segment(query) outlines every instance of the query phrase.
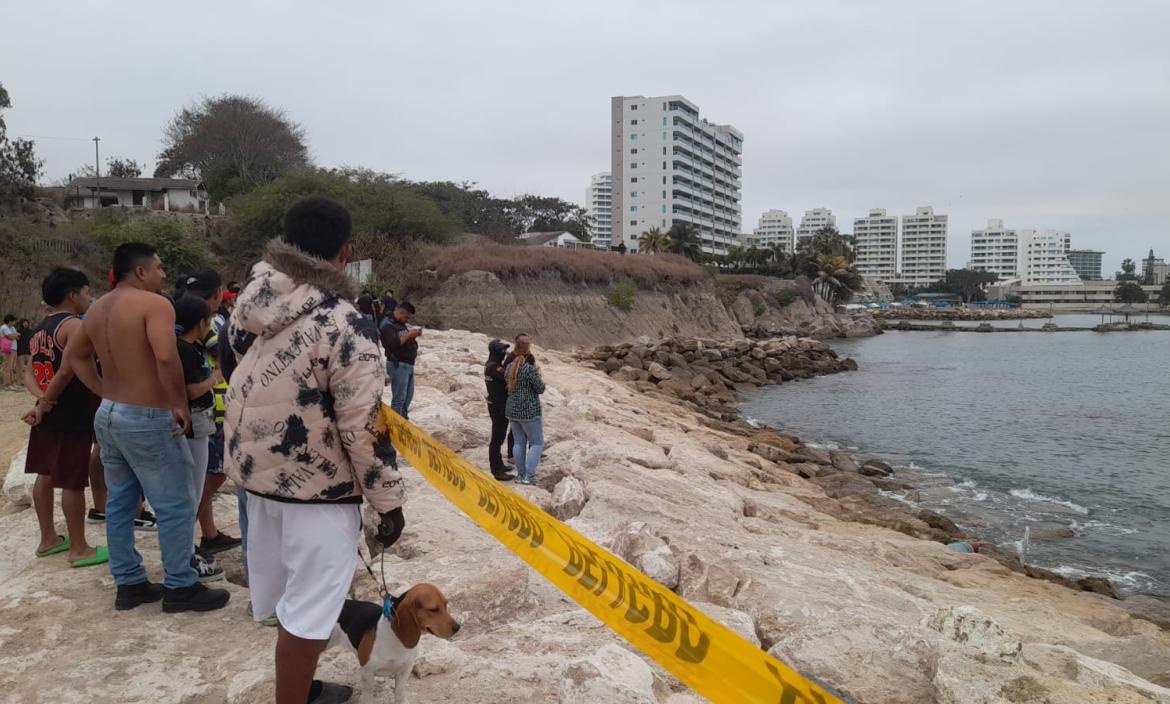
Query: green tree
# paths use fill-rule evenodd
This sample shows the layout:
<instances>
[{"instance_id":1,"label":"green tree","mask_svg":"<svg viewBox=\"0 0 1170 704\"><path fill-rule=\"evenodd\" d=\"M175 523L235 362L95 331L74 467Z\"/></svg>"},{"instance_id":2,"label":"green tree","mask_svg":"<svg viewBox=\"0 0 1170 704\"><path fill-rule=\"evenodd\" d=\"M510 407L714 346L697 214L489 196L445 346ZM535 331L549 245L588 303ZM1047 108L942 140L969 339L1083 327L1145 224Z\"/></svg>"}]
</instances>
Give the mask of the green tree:
<instances>
[{"instance_id":1,"label":"green tree","mask_svg":"<svg viewBox=\"0 0 1170 704\"><path fill-rule=\"evenodd\" d=\"M848 281L850 264L845 256L838 254L817 254L815 260L817 272L812 284L813 290L824 300L833 304L846 302L853 296Z\"/></svg>"},{"instance_id":2,"label":"green tree","mask_svg":"<svg viewBox=\"0 0 1170 704\"><path fill-rule=\"evenodd\" d=\"M7 90L0 83L0 205L8 204L22 197L30 197L41 173L43 162L36 157L34 142L23 139L10 139L7 134L3 111L11 108L11 101Z\"/></svg>"},{"instance_id":3,"label":"green tree","mask_svg":"<svg viewBox=\"0 0 1170 704\"><path fill-rule=\"evenodd\" d=\"M1121 273L1117 275L1116 279L1119 281L1137 281L1138 277L1136 274L1137 265L1132 258L1127 258L1123 260Z\"/></svg>"},{"instance_id":4,"label":"green tree","mask_svg":"<svg viewBox=\"0 0 1170 704\"><path fill-rule=\"evenodd\" d=\"M1158 303L1163 307L1170 306L1170 280L1167 280L1163 285L1158 296Z\"/></svg>"},{"instance_id":5,"label":"green tree","mask_svg":"<svg viewBox=\"0 0 1170 704\"><path fill-rule=\"evenodd\" d=\"M266 242L282 234L284 212L303 196L318 195L336 199L350 210L355 233L400 242L419 240L440 243L446 241L457 225L436 204L393 175L358 169L327 170L307 169L290 173L230 201L228 249L233 256L249 259L257 257Z\"/></svg>"},{"instance_id":6,"label":"green tree","mask_svg":"<svg viewBox=\"0 0 1170 704\"><path fill-rule=\"evenodd\" d=\"M258 98L234 95L203 99L180 110L165 128L154 176L160 177L180 176L201 179L213 200L224 200L270 182L285 174L309 166L309 156L303 128L291 120L284 111L270 106Z\"/></svg>"},{"instance_id":7,"label":"green tree","mask_svg":"<svg viewBox=\"0 0 1170 704\"><path fill-rule=\"evenodd\" d=\"M670 243L669 236L658 227L653 227L642 233L638 240L638 248L639 252L650 254L662 253L668 251Z\"/></svg>"},{"instance_id":8,"label":"green tree","mask_svg":"<svg viewBox=\"0 0 1170 704\"><path fill-rule=\"evenodd\" d=\"M107 162L107 175L116 178L137 178L141 176L142 172L142 168L135 160L127 158L110 158Z\"/></svg>"},{"instance_id":9,"label":"green tree","mask_svg":"<svg viewBox=\"0 0 1170 704\"><path fill-rule=\"evenodd\" d=\"M211 263L211 256L202 238L196 236L185 222L176 219L156 217L132 217L121 208L107 208L96 212L93 217L81 222L80 229L82 236L99 245L111 255L116 247L127 242L143 242L156 247L171 283L181 275Z\"/></svg>"},{"instance_id":10,"label":"green tree","mask_svg":"<svg viewBox=\"0 0 1170 704\"><path fill-rule=\"evenodd\" d=\"M851 264L855 259L854 246L854 237L840 234L835 227L828 226L820 229L811 236L799 242L797 248L797 252L815 259L817 255L831 255L843 257Z\"/></svg>"},{"instance_id":11,"label":"green tree","mask_svg":"<svg viewBox=\"0 0 1170 704\"><path fill-rule=\"evenodd\" d=\"M950 293L960 296L964 302L969 302L982 299L985 287L997 281L998 277L993 273L969 269L953 269L946 272L945 278L928 287L929 292Z\"/></svg>"},{"instance_id":12,"label":"green tree","mask_svg":"<svg viewBox=\"0 0 1170 704\"><path fill-rule=\"evenodd\" d=\"M669 244L669 251L683 256L697 262L702 256L701 242L698 231L693 224L682 222L675 222L668 232Z\"/></svg>"},{"instance_id":13,"label":"green tree","mask_svg":"<svg viewBox=\"0 0 1170 704\"><path fill-rule=\"evenodd\" d=\"M1142 289L1141 285L1133 281L1123 281L1117 284L1115 291L1115 301L1123 303L1144 303L1148 301L1149 297L1147 293Z\"/></svg>"},{"instance_id":14,"label":"green tree","mask_svg":"<svg viewBox=\"0 0 1170 704\"><path fill-rule=\"evenodd\" d=\"M538 231L542 232L567 231L583 241L591 241L591 231L585 209L580 206L555 197L531 195L525 195L511 201L513 216L518 227L517 233Z\"/></svg>"},{"instance_id":15,"label":"green tree","mask_svg":"<svg viewBox=\"0 0 1170 704\"><path fill-rule=\"evenodd\" d=\"M521 225L517 222L515 201L496 198L473 182L456 183L448 181L407 183L410 189L433 201L446 216L458 222L465 231L482 235L501 241L511 241L519 234Z\"/></svg>"}]
</instances>

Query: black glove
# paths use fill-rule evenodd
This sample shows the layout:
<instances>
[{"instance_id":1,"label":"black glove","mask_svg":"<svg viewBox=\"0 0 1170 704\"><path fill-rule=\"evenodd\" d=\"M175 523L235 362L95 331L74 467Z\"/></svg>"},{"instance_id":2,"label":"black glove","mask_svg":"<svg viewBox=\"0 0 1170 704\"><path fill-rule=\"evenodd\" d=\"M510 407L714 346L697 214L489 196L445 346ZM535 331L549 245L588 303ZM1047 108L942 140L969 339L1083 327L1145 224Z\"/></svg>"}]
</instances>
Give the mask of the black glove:
<instances>
[{"instance_id":1,"label":"black glove","mask_svg":"<svg viewBox=\"0 0 1170 704\"><path fill-rule=\"evenodd\" d=\"M387 513L380 514L380 521L377 533L377 539L384 547L388 548L394 544L400 537L405 524L403 513L401 508L397 508Z\"/></svg>"}]
</instances>

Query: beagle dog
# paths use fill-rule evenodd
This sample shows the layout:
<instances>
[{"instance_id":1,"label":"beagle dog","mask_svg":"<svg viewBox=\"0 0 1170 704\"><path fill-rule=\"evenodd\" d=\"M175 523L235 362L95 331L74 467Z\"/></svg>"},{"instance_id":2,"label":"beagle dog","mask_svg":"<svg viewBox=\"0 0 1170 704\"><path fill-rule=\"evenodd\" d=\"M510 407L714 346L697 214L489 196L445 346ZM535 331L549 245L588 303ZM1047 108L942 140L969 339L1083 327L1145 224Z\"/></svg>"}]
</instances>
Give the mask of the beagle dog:
<instances>
[{"instance_id":1,"label":"beagle dog","mask_svg":"<svg viewBox=\"0 0 1170 704\"><path fill-rule=\"evenodd\" d=\"M444 639L451 639L462 627L448 612L448 601L438 588L430 584L422 583L412 587L399 597L388 596L384 605L350 599L346 601L327 647L344 646L356 653L361 670L361 701L367 704L374 701L375 674L391 677L395 680L393 703L408 704L405 692L405 685L412 671L420 638L425 633Z\"/></svg>"}]
</instances>

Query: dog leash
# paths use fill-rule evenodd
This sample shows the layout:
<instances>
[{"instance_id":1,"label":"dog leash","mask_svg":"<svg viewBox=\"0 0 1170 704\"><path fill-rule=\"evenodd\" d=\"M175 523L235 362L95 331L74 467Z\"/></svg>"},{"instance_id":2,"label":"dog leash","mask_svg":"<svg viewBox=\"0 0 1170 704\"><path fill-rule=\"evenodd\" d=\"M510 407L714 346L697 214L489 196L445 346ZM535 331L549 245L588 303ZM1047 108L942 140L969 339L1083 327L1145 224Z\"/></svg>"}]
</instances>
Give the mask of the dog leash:
<instances>
[{"instance_id":1,"label":"dog leash","mask_svg":"<svg viewBox=\"0 0 1170 704\"><path fill-rule=\"evenodd\" d=\"M398 603L404 598L406 594L396 597L391 594L386 585L384 566L385 548L380 554L380 562L381 580L376 576L371 566L358 549L358 556L369 574L378 586L379 592L383 602L382 606L383 614L388 620L392 620Z\"/></svg>"}]
</instances>

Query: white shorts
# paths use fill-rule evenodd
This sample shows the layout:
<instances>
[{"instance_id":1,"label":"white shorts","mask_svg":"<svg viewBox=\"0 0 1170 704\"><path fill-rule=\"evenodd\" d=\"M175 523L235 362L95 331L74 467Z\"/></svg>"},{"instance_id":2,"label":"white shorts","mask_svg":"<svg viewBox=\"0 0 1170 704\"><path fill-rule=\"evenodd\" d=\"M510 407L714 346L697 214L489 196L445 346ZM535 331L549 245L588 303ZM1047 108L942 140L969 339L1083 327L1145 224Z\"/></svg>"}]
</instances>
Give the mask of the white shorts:
<instances>
[{"instance_id":1,"label":"white shorts","mask_svg":"<svg viewBox=\"0 0 1170 704\"><path fill-rule=\"evenodd\" d=\"M254 618L259 621L276 614L283 629L297 637L313 640L326 640L330 638L348 594L358 559L358 541L361 530L360 504L304 504L280 502L247 494L248 527L248 576Z\"/></svg>"}]
</instances>

